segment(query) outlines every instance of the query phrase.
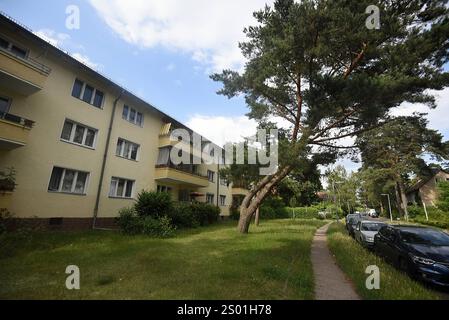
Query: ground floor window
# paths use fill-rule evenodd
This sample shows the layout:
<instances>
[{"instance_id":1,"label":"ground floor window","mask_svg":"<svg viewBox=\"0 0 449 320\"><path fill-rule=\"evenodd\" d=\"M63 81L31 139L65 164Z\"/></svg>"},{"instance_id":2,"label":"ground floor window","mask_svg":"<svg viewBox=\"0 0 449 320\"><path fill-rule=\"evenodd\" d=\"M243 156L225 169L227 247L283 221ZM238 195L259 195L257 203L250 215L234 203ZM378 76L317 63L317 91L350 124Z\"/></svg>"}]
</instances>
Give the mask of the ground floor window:
<instances>
[{"instance_id":1,"label":"ground floor window","mask_svg":"<svg viewBox=\"0 0 449 320\"><path fill-rule=\"evenodd\" d=\"M86 192L89 173L81 171L69 169L58 167L54 167L51 175L50 182L48 187L48 191L54 192L58 192L78 194L85 194Z\"/></svg>"},{"instance_id":2,"label":"ground floor window","mask_svg":"<svg viewBox=\"0 0 449 320\"><path fill-rule=\"evenodd\" d=\"M170 193L172 190L172 188L170 187L159 185L157 185L157 192L163 193L162 192Z\"/></svg>"},{"instance_id":3,"label":"ground floor window","mask_svg":"<svg viewBox=\"0 0 449 320\"><path fill-rule=\"evenodd\" d=\"M133 194L134 185L135 181L121 178L113 177L112 176L109 195L110 197L125 198L132 198Z\"/></svg>"},{"instance_id":4,"label":"ground floor window","mask_svg":"<svg viewBox=\"0 0 449 320\"><path fill-rule=\"evenodd\" d=\"M206 203L210 204L214 204L214 194L208 193L206 195Z\"/></svg>"},{"instance_id":5,"label":"ground floor window","mask_svg":"<svg viewBox=\"0 0 449 320\"><path fill-rule=\"evenodd\" d=\"M220 195L220 204L221 206L225 206L226 204L226 196L222 195Z\"/></svg>"}]
</instances>

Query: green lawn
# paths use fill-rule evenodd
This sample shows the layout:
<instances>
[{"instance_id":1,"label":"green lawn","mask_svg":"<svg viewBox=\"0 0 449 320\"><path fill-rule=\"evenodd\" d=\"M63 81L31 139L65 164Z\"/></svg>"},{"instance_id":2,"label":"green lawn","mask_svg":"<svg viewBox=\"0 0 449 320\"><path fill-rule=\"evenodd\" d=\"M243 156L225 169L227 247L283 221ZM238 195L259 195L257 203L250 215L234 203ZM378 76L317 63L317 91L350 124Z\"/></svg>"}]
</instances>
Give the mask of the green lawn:
<instances>
[{"instance_id":1,"label":"green lawn","mask_svg":"<svg viewBox=\"0 0 449 320\"><path fill-rule=\"evenodd\" d=\"M325 222L310 220L262 221L260 227L251 227L251 234L246 236L237 234L234 223L230 223L192 230L180 231L174 239L153 239L142 236L129 237L116 232L105 231L68 233L56 232L34 234L31 240L0 245L0 299L189 299L312 299L314 282L310 254L311 240L316 229ZM65 267L72 264L77 265L81 273L81 289L68 291L65 287Z\"/></svg>"},{"instance_id":2,"label":"green lawn","mask_svg":"<svg viewBox=\"0 0 449 320\"><path fill-rule=\"evenodd\" d=\"M330 250L336 257L337 263L346 274L355 284L356 290L361 297L365 299L430 299L439 299L440 296L424 287L387 263L372 253L360 246L357 242L347 235L344 225L341 223L334 223L329 227L328 234L328 242ZM366 267L370 265L377 265L380 270L380 290L368 290L364 284L368 276L365 272Z\"/></svg>"}]
</instances>

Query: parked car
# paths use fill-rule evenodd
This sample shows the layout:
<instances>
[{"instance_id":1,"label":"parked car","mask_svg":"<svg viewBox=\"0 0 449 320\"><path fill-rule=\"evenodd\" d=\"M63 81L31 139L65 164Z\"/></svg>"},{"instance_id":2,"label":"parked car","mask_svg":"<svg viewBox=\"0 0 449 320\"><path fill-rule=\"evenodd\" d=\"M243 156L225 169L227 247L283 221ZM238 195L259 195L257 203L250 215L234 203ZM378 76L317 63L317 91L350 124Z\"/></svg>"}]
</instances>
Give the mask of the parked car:
<instances>
[{"instance_id":1,"label":"parked car","mask_svg":"<svg viewBox=\"0 0 449 320\"><path fill-rule=\"evenodd\" d=\"M444 232L429 227L413 226L394 226L388 225L381 228L374 238L374 248L375 252L400 269L406 272L411 276L415 278L419 278L430 283L442 286L449 287L449 235Z\"/></svg>"},{"instance_id":2,"label":"parked car","mask_svg":"<svg viewBox=\"0 0 449 320\"><path fill-rule=\"evenodd\" d=\"M346 216L346 228L350 236L354 237L354 230L359 220L363 218L362 217L361 214L352 214Z\"/></svg>"},{"instance_id":3,"label":"parked car","mask_svg":"<svg viewBox=\"0 0 449 320\"><path fill-rule=\"evenodd\" d=\"M377 234L381 227L385 226L387 224L379 222L368 220L360 220L357 224L354 232L354 236L355 240L365 247L371 249L374 245L374 236Z\"/></svg>"},{"instance_id":4,"label":"parked car","mask_svg":"<svg viewBox=\"0 0 449 320\"><path fill-rule=\"evenodd\" d=\"M376 211L375 209L368 209L367 212L370 217L374 218L378 218L379 216L379 215Z\"/></svg>"}]
</instances>

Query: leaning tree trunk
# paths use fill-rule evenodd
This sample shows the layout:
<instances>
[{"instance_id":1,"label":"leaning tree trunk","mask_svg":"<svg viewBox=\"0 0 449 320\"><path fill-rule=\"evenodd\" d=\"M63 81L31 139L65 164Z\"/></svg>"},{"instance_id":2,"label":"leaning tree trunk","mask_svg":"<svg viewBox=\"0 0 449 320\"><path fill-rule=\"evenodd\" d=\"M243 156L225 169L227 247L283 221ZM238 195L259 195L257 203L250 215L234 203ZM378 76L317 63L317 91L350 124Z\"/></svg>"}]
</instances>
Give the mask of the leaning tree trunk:
<instances>
[{"instance_id":1,"label":"leaning tree trunk","mask_svg":"<svg viewBox=\"0 0 449 320\"><path fill-rule=\"evenodd\" d=\"M250 224L253 216L258 208L263 201L268 195L271 189L284 178L291 170L291 166L287 166L282 169L278 170L274 175L264 177L245 197L241 204L240 211L240 217L238 225L238 229L240 232L245 234L248 233Z\"/></svg>"},{"instance_id":2,"label":"leaning tree trunk","mask_svg":"<svg viewBox=\"0 0 449 320\"><path fill-rule=\"evenodd\" d=\"M258 226L259 226L260 214L260 206L256 209L255 216L255 225Z\"/></svg>"}]
</instances>

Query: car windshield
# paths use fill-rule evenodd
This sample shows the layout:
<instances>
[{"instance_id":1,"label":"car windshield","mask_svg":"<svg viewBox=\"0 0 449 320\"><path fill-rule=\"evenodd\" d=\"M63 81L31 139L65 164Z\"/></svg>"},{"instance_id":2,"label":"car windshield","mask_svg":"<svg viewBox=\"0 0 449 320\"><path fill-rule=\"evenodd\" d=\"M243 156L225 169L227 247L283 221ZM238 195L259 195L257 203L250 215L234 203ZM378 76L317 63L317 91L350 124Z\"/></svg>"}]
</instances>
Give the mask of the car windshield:
<instances>
[{"instance_id":1,"label":"car windshield","mask_svg":"<svg viewBox=\"0 0 449 320\"><path fill-rule=\"evenodd\" d=\"M363 223L361 229L363 231L379 231L379 229L385 224L377 223Z\"/></svg>"},{"instance_id":2,"label":"car windshield","mask_svg":"<svg viewBox=\"0 0 449 320\"><path fill-rule=\"evenodd\" d=\"M436 230L426 229L419 229L417 230L407 230L401 231L401 237L404 242L412 244L417 244L433 246L449 246L449 236L445 233Z\"/></svg>"}]
</instances>

